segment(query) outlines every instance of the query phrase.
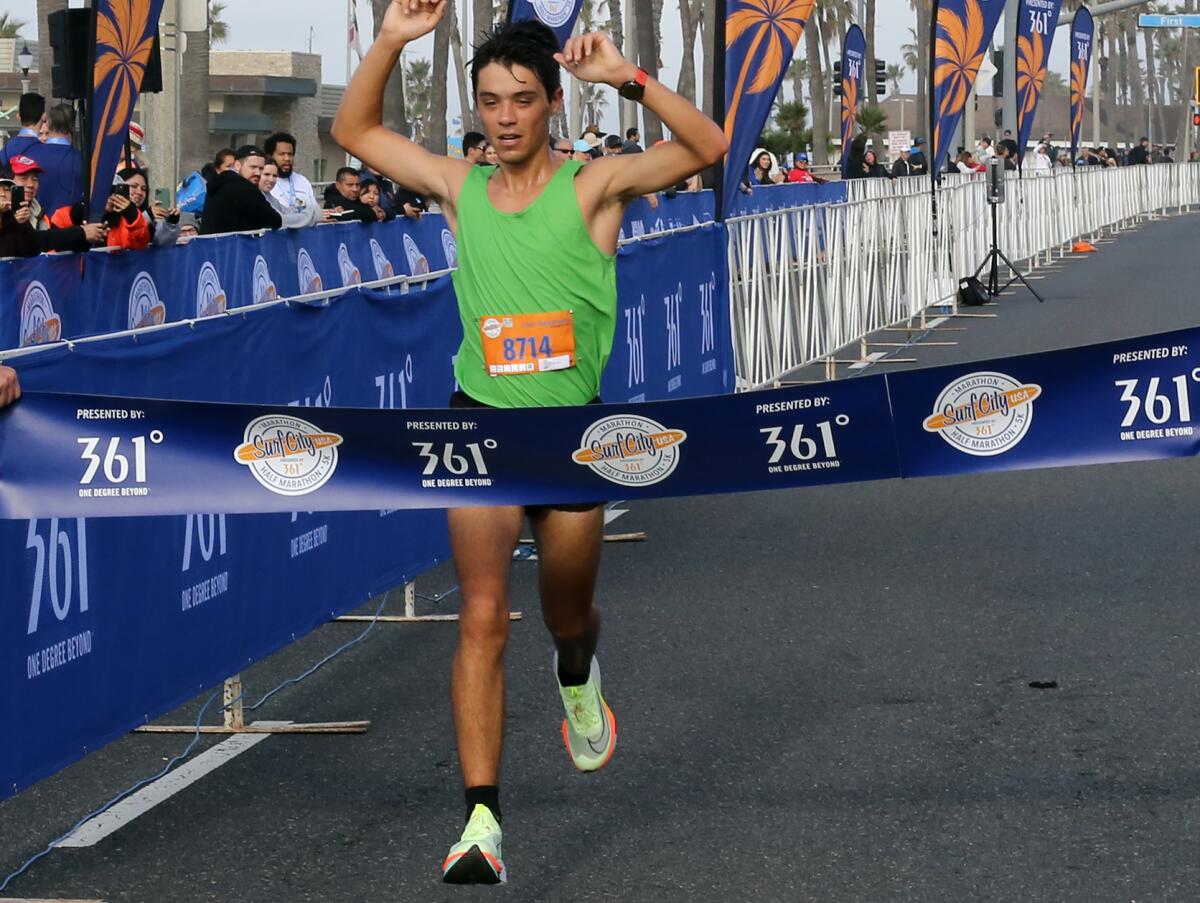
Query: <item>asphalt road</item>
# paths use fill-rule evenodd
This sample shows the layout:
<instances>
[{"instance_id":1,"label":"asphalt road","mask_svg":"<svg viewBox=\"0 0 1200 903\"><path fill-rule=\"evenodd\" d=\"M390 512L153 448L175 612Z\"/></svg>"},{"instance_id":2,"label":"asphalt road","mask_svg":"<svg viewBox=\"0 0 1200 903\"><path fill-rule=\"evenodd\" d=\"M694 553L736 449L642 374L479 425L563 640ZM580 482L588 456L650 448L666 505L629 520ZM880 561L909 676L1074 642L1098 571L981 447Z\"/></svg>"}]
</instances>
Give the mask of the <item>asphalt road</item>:
<instances>
[{"instance_id":1,"label":"asphalt road","mask_svg":"<svg viewBox=\"0 0 1200 903\"><path fill-rule=\"evenodd\" d=\"M646 543L608 546L600 585L607 626L601 649L606 692L619 720L620 741L614 761L598 775L577 775L561 746L550 646L537 617L534 564L514 565L514 600L529 617L513 626L509 650L509 717L503 799L510 884L501 888L449 888L438 883L440 859L461 828L461 802L447 695L455 628L448 625L386 626L307 681L273 699L256 717L312 721L370 718L373 729L360 737L272 737L92 847L53 852L7 889L8 896L145 901L431 901L500 898L525 901L1040 901L1093 903L1200 900L1200 637L1197 630L1195 562L1200 533L1195 501L1200 462L1182 461L855 485L636 504L612 529L647 531ZM1197 215L1153 222L1038 282L1049 302L1014 295L948 338L958 346L913 349L922 366L1117 338L1197 324ZM159 768L187 738L131 735L0 806L0 874L6 874L118 789ZM251 693L298 672L354 635L352 625L330 625L247 672ZM454 581L443 569L420 582L424 592L444 591ZM172 719L194 718L195 704Z\"/></svg>"}]
</instances>

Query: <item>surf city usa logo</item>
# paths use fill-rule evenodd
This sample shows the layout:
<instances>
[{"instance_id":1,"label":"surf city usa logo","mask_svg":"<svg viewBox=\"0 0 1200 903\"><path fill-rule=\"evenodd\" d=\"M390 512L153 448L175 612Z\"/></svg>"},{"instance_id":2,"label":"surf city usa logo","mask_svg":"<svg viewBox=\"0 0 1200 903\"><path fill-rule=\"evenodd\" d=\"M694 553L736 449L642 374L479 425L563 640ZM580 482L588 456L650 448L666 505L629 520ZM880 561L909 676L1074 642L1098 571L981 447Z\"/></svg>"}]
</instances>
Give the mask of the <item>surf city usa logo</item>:
<instances>
[{"instance_id":1,"label":"surf city usa logo","mask_svg":"<svg viewBox=\"0 0 1200 903\"><path fill-rule=\"evenodd\" d=\"M923 423L925 431L939 434L949 445L969 455L987 457L998 455L1010 450L1020 443L1028 431L1033 419L1033 402L1042 394L1042 388L1034 384L1026 384L1008 375L996 372L978 372L964 376L944 388L936 400L933 413Z\"/></svg>"},{"instance_id":2,"label":"surf city usa logo","mask_svg":"<svg viewBox=\"0 0 1200 903\"><path fill-rule=\"evenodd\" d=\"M301 496L316 491L328 481L336 469L338 461L338 449L344 438L338 434L322 432L314 425L302 419L286 415L269 415L255 419L246 427L243 443L234 450L234 459L239 463L248 466L255 479L270 492L286 496Z\"/></svg>"},{"instance_id":3,"label":"surf city usa logo","mask_svg":"<svg viewBox=\"0 0 1200 903\"><path fill-rule=\"evenodd\" d=\"M166 309L160 298L153 278L147 272L140 272L135 278L130 291L128 311L128 329L134 329L164 324L166 317Z\"/></svg>"},{"instance_id":4,"label":"surf city usa logo","mask_svg":"<svg viewBox=\"0 0 1200 903\"><path fill-rule=\"evenodd\" d=\"M41 282L35 281L29 284L23 299L20 312L20 343L21 347L58 342L62 335L62 321L54 310L48 290Z\"/></svg>"},{"instance_id":5,"label":"surf city usa logo","mask_svg":"<svg viewBox=\"0 0 1200 903\"><path fill-rule=\"evenodd\" d=\"M667 479L676 468L680 457L680 446L687 438L685 431L669 429L655 421L640 416L622 415L597 421L588 428L582 438L580 447L572 456L576 463L588 466L601 477L616 484L635 487L652 485Z\"/></svg>"}]
</instances>

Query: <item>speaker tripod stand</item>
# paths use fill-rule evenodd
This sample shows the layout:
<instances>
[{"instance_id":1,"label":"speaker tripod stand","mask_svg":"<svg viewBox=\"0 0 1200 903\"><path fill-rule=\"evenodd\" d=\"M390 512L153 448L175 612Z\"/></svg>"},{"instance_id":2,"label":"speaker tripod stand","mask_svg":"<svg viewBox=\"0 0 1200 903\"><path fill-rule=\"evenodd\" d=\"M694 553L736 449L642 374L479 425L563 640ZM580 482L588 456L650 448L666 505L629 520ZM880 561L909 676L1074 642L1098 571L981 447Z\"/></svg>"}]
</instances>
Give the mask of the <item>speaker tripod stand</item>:
<instances>
[{"instance_id":1,"label":"speaker tripod stand","mask_svg":"<svg viewBox=\"0 0 1200 903\"><path fill-rule=\"evenodd\" d=\"M991 248L973 275L977 280L983 271L988 268L988 280L985 286L991 297L997 297L1014 283L1018 281L1042 304L1045 300L1029 283L1012 262L1000 249L998 243L998 207L1000 202L994 195L989 197L988 202L991 209ZM1001 261L1008 266L1013 275L1002 287L1000 284L999 270Z\"/></svg>"}]
</instances>

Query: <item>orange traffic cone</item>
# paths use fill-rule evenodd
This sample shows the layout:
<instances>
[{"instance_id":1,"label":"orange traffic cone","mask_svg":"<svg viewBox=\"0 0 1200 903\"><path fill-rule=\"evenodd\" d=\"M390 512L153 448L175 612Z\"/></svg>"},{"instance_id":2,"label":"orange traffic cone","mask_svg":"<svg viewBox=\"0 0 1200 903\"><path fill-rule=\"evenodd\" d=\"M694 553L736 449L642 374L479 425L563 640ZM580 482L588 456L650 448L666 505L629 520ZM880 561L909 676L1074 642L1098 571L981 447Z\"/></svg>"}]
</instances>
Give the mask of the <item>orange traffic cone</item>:
<instances>
[{"instance_id":1,"label":"orange traffic cone","mask_svg":"<svg viewBox=\"0 0 1200 903\"><path fill-rule=\"evenodd\" d=\"M1093 245L1086 241L1080 240L1073 243L1072 249L1072 253L1094 253L1098 250Z\"/></svg>"}]
</instances>

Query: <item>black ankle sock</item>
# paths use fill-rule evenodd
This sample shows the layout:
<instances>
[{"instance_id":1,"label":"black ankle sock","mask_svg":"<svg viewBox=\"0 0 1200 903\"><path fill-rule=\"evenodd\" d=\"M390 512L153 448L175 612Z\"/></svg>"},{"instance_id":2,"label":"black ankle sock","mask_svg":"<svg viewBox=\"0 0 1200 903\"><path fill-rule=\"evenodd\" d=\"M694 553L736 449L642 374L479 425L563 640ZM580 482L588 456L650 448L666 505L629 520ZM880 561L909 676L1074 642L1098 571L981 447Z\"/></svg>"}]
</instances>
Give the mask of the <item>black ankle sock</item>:
<instances>
[{"instance_id":1,"label":"black ankle sock","mask_svg":"<svg viewBox=\"0 0 1200 903\"><path fill-rule=\"evenodd\" d=\"M482 804L490 810L498 822L502 822L502 816L499 803L499 787L490 785L465 788L466 814L466 821L470 819L471 814L477 804Z\"/></svg>"},{"instance_id":2,"label":"black ankle sock","mask_svg":"<svg viewBox=\"0 0 1200 903\"><path fill-rule=\"evenodd\" d=\"M590 660L588 666L582 674L578 674L572 673L564 669L564 666L560 659L557 672L558 680L563 687L581 686L588 682L590 675Z\"/></svg>"}]
</instances>

